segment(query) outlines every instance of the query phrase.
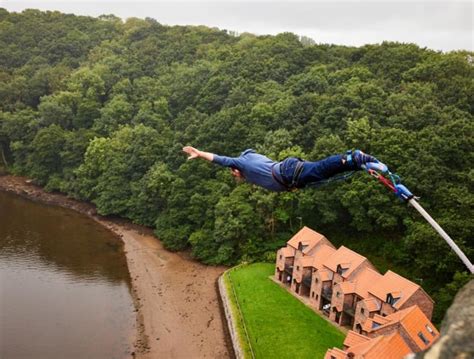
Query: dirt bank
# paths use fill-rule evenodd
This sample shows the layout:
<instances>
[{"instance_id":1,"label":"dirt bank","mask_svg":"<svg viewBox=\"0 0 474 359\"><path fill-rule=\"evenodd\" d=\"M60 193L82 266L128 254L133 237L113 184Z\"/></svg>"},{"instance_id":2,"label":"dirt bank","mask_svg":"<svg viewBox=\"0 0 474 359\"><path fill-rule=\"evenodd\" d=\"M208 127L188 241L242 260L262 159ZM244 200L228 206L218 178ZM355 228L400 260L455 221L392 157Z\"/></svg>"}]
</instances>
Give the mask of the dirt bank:
<instances>
[{"instance_id":1,"label":"dirt bank","mask_svg":"<svg viewBox=\"0 0 474 359\"><path fill-rule=\"evenodd\" d=\"M173 253L164 249L161 243L153 235L150 229L134 225L122 220L111 219L98 216L93 205L70 199L60 194L44 192L41 188L29 183L25 178L10 176L0 176L0 190L11 192L41 202L73 209L89 216L111 230L122 238L132 281L133 294L137 309L137 332L133 356L139 358L227 358L232 356L229 349L216 289L216 280L225 268L205 266L193 260L184 253Z\"/></svg>"}]
</instances>

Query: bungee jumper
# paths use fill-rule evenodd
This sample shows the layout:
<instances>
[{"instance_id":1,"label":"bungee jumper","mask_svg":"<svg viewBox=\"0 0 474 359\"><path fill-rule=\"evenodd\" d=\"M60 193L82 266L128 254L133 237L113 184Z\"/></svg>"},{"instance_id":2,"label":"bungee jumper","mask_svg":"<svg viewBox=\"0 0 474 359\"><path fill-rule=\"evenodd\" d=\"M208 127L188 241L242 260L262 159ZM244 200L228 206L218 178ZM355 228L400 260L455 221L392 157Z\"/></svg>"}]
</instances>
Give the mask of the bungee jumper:
<instances>
[{"instance_id":1,"label":"bungee jumper","mask_svg":"<svg viewBox=\"0 0 474 359\"><path fill-rule=\"evenodd\" d=\"M448 244L463 262L471 273L474 274L474 266L467 257L450 237L439 225L423 208L418 202L418 198L413 195L407 187L402 184L399 176L389 171L388 167L374 157L359 150L350 150L343 154L333 155L315 162L307 161L294 157L290 157L280 162L276 162L263 155L256 153L253 149L248 149L241 153L239 157L229 157L199 150L191 146L184 146L183 151L188 154L188 160L197 158L201 158L219 165L230 168L233 176L237 178L270 190L279 192L296 190L307 187L315 187L339 179L346 179L356 171L364 170L370 175L378 180L399 198L414 207Z\"/></svg>"},{"instance_id":2,"label":"bungee jumper","mask_svg":"<svg viewBox=\"0 0 474 359\"><path fill-rule=\"evenodd\" d=\"M248 149L241 153L239 157L228 157L202 151L190 146L186 146L182 150L189 155L188 159L201 158L225 167L229 167L233 176L272 191L294 191L298 189L320 185L333 179L346 178L355 171L367 168L384 172L388 168L373 156L366 154L359 150L348 151L344 154L333 155L315 162L307 161L294 157L290 157L280 162L276 162L263 155L256 153L253 149Z\"/></svg>"}]
</instances>

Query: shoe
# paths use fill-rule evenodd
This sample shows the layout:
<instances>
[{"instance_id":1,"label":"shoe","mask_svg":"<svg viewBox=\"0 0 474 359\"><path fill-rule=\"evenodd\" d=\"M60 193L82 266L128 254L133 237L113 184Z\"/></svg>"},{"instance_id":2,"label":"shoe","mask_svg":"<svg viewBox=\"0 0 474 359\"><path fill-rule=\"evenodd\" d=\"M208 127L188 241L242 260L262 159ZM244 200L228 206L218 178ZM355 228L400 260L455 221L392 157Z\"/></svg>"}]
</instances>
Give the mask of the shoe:
<instances>
[{"instance_id":1,"label":"shoe","mask_svg":"<svg viewBox=\"0 0 474 359\"><path fill-rule=\"evenodd\" d=\"M378 171L384 173L388 171L388 167L386 165L379 161L374 157L370 155L366 154L360 150L356 150L346 156L349 163L352 159L353 165L357 169L370 169Z\"/></svg>"}]
</instances>

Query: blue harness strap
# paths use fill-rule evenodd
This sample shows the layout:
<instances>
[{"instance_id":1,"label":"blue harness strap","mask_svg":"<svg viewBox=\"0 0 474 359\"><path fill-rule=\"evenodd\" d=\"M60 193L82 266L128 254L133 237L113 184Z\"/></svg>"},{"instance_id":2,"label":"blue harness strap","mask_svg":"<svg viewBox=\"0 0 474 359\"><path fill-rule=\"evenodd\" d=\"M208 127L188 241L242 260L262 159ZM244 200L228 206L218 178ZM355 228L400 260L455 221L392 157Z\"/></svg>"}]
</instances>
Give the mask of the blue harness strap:
<instances>
[{"instance_id":1,"label":"blue harness strap","mask_svg":"<svg viewBox=\"0 0 474 359\"><path fill-rule=\"evenodd\" d=\"M353 165L353 163L352 150L347 150L346 153L346 163L351 166Z\"/></svg>"}]
</instances>

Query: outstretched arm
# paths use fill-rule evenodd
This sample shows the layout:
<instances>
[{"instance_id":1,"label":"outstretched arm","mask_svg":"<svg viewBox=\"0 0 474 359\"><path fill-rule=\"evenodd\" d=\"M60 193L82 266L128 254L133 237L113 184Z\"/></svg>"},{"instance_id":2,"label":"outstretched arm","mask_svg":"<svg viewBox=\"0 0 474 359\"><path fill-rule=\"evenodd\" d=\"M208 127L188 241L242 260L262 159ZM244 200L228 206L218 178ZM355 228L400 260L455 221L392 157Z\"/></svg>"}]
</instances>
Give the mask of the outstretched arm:
<instances>
[{"instance_id":1,"label":"outstretched arm","mask_svg":"<svg viewBox=\"0 0 474 359\"><path fill-rule=\"evenodd\" d=\"M193 147L189 146L184 146L183 151L189 155L187 160L190 160L196 158L202 158L208 161L212 162L214 158L214 154L207 152L201 151Z\"/></svg>"},{"instance_id":2,"label":"outstretched arm","mask_svg":"<svg viewBox=\"0 0 474 359\"><path fill-rule=\"evenodd\" d=\"M191 146L184 146L183 151L189 155L188 160L196 158L202 158L204 159L225 167L233 167L240 168L241 163L239 158L235 158L231 157L217 155L212 153L201 151Z\"/></svg>"}]
</instances>

